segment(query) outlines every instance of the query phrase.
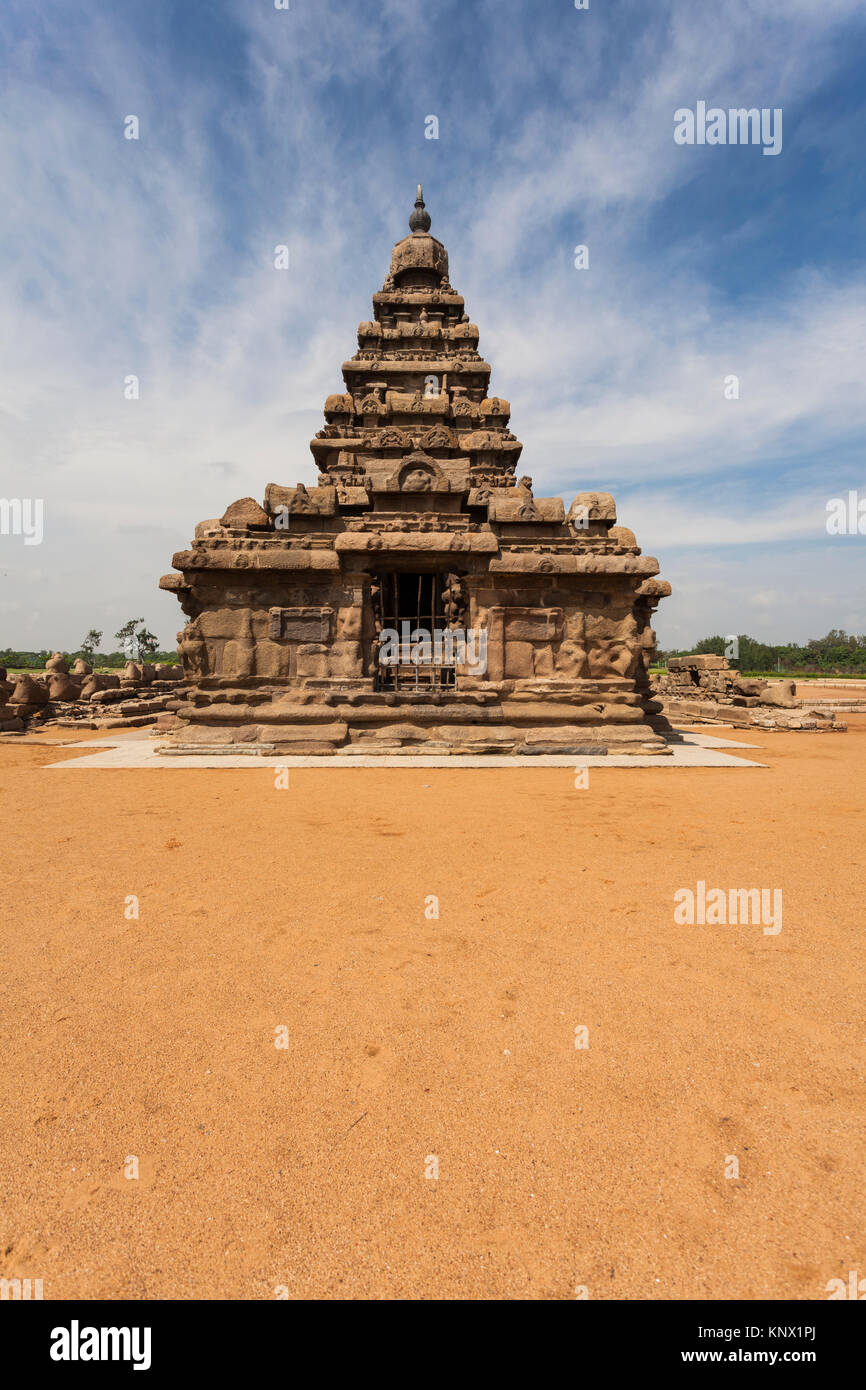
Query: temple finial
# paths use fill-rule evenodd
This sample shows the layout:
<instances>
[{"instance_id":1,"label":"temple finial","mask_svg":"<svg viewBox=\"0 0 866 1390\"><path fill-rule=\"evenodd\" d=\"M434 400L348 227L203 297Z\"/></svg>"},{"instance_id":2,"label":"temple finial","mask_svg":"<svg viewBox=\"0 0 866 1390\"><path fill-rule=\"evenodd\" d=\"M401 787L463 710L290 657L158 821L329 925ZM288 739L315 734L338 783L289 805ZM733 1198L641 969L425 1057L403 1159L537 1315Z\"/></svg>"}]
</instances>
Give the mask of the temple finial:
<instances>
[{"instance_id":1,"label":"temple finial","mask_svg":"<svg viewBox=\"0 0 866 1390\"><path fill-rule=\"evenodd\" d=\"M417 187L417 194L414 209L409 218L409 224L411 232L428 232L431 224L431 218L425 207L421 183Z\"/></svg>"}]
</instances>

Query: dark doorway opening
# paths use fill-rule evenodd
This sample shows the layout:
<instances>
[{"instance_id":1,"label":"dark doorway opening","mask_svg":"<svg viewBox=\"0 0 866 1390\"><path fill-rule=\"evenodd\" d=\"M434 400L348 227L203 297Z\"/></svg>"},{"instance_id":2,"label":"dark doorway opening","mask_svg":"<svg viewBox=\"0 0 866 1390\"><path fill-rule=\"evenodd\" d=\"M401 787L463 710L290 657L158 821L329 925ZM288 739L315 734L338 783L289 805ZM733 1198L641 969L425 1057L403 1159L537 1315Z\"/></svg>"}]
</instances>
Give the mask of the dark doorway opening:
<instances>
[{"instance_id":1,"label":"dark doorway opening","mask_svg":"<svg viewBox=\"0 0 866 1390\"><path fill-rule=\"evenodd\" d=\"M380 614L382 627L398 628L402 622L407 621L415 628L421 628L431 632L442 630L446 627L441 594L443 576L433 573L411 573L387 572L378 576L380 591Z\"/></svg>"},{"instance_id":2,"label":"dark doorway opening","mask_svg":"<svg viewBox=\"0 0 866 1390\"><path fill-rule=\"evenodd\" d=\"M436 634L444 634L448 628L442 596L444 575L433 572L411 572L388 571L377 574L374 589L374 601L377 632L376 649L376 688L382 690L454 689L456 685L456 663L452 652L443 640L436 641ZM430 639L429 657L422 647L423 659L418 661L419 647L411 641L412 633L425 633ZM396 634L399 644L395 661L393 641L389 646L386 634ZM381 658L390 657L386 665Z\"/></svg>"}]
</instances>

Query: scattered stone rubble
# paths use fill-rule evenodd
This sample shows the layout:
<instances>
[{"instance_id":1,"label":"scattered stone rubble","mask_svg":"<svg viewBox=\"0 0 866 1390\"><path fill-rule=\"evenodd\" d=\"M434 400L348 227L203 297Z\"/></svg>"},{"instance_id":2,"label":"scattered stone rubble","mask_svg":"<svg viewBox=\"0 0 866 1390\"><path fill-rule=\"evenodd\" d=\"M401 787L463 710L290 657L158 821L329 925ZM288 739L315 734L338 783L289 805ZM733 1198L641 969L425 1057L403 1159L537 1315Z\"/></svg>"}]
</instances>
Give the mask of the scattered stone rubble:
<instances>
[{"instance_id":1,"label":"scattered stone rubble","mask_svg":"<svg viewBox=\"0 0 866 1390\"><path fill-rule=\"evenodd\" d=\"M654 676L653 689L669 719L679 721L686 719L694 722L743 725L772 730L846 731L847 725L836 721L834 711L810 706L808 702L797 698L795 681L789 680L770 681L763 679L742 677L725 657L706 654L696 654L669 659L666 673Z\"/></svg>"},{"instance_id":2,"label":"scattered stone rubble","mask_svg":"<svg viewBox=\"0 0 866 1390\"><path fill-rule=\"evenodd\" d=\"M97 729L131 728L153 724L176 697L183 674L180 666L127 662L121 672L108 674L94 673L90 664L80 658L76 660L71 669L61 653L54 653L41 674L22 673L8 679L6 669L0 666L0 733L20 733L30 728L52 726Z\"/></svg>"}]
</instances>

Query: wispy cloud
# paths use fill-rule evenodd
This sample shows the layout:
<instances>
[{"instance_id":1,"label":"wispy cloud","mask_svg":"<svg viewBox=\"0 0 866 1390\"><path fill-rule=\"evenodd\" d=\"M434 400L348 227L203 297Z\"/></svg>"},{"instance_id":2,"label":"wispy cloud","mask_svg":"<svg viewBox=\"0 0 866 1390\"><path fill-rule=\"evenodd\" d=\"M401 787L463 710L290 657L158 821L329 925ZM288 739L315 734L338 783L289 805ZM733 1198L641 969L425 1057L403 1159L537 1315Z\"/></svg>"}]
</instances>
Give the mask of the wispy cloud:
<instances>
[{"instance_id":1,"label":"wispy cloud","mask_svg":"<svg viewBox=\"0 0 866 1390\"><path fill-rule=\"evenodd\" d=\"M8 0L0 129L3 289L0 311L0 495L46 498L46 541L28 550L0 538L0 645L76 644L84 630L142 611L167 643L180 621L175 602L155 586L197 521L271 482L315 478L308 443L385 271L419 177L494 373L494 389L509 398L537 493L604 487L678 589L660 614L660 634L693 621L686 643L712 624L714 587L705 578L735 564L743 592L765 595L753 608L760 635L807 636L821 625L858 611L851 589L856 547L828 548L818 526L825 497L864 483L866 271L838 234L833 208L857 209L858 101L844 77L866 38L857 0L754 0L716 12L685 0L576 10L519 3L395 0L371 8L340 0L293 0L289 12L230 0L200 10L162 0L114 8ZM784 155L771 161L751 149L700 150L673 145L673 110L698 100L785 108ZM274 246L290 246L290 271L273 269ZM575 244L590 246L590 270L574 270ZM126 115L140 117L141 139L122 138ZM424 140L426 115L440 117L440 140ZM139 399L124 399L124 378L139 377ZM725 399L724 379L739 376L739 400ZM798 557L783 584L763 571L788 566Z\"/></svg>"}]
</instances>

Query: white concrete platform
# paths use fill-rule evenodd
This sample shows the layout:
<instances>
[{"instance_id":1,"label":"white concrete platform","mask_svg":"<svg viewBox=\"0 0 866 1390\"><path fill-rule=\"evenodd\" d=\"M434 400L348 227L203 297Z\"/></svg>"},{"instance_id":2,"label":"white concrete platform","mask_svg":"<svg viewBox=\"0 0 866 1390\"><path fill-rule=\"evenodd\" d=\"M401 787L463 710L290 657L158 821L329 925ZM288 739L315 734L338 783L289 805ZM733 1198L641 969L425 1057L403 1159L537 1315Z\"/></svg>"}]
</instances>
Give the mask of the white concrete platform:
<instances>
[{"instance_id":1,"label":"white concrete platform","mask_svg":"<svg viewBox=\"0 0 866 1390\"><path fill-rule=\"evenodd\" d=\"M671 744L671 754L639 756L617 755L469 755L348 755L344 754L296 756L284 755L223 755L206 753L193 755L161 756L156 750L162 739L153 737L148 730L136 730L111 738L102 738L61 745L73 749L91 748L99 750L80 757L48 765L47 770L112 769L177 770L229 769L253 771L264 768L480 768L484 769L557 767L624 768L726 768L762 767L766 765L730 755L729 749L754 749L755 745L684 730L680 733L684 742Z\"/></svg>"}]
</instances>

